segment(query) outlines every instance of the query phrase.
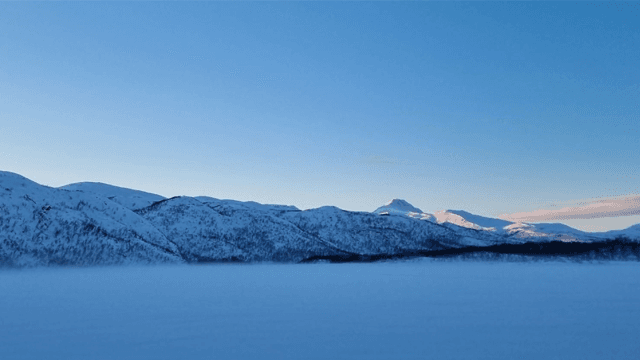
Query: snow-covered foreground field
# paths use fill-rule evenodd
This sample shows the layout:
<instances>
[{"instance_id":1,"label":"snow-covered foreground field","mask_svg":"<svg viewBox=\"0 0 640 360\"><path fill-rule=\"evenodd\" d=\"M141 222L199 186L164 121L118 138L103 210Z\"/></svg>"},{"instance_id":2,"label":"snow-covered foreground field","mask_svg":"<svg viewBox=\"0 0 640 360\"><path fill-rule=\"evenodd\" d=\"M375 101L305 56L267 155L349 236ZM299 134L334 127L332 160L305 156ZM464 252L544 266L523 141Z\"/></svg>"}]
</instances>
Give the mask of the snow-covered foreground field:
<instances>
[{"instance_id":1,"label":"snow-covered foreground field","mask_svg":"<svg viewBox=\"0 0 640 360\"><path fill-rule=\"evenodd\" d=\"M234 265L44 269L0 271L0 358L6 359L407 359L640 359L640 262L620 262L585 264L550 262L522 263L417 261L364 264Z\"/></svg>"}]
</instances>

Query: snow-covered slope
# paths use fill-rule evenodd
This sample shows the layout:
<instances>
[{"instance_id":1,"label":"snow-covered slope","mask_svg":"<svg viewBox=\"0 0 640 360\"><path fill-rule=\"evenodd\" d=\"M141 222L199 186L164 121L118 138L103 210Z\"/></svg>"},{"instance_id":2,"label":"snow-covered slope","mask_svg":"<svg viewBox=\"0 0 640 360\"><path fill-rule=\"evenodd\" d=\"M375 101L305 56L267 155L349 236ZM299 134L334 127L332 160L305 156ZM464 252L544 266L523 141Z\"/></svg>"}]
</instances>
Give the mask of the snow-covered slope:
<instances>
[{"instance_id":1,"label":"snow-covered slope","mask_svg":"<svg viewBox=\"0 0 640 360\"><path fill-rule=\"evenodd\" d=\"M444 210L442 211L439 211L434 214L435 218L436 218L438 223L447 223L456 225L465 228L473 229L478 230L490 230L479 225L467 220L463 217L457 214Z\"/></svg>"},{"instance_id":2,"label":"snow-covered slope","mask_svg":"<svg viewBox=\"0 0 640 360\"><path fill-rule=\"evenodd\" d=\"M403 215L412 218L422 220L427 220L435 223L448 225L452 224L458 227L477 230L497 231L502 232L502 227L512 224L511 222L474 215L464 211L456 210L443 210L432 214L424 212L404 200L399 199L395 199L373 211L374 214L385 215Z\"/></svg>"},{"instance_id":3,"label":"snow-covered slope","mask_svg":"<svg viewBox=\"0 0 640 360\"><path fill-rule=\"evenodd\" d=\"M159 202L136 212L153 224L177 245L182 256L188 261L213 261L226 260L249 261L299 261L305 258L320 255L331 255L341 252L329 244L304 232L292 224L279 218L270 212L269 207L259 210L248 208L237 202L228 202L207 198L176 197Z\"/></svg>"},{"instance_id":4,"label":"snow-covered slope","mask_svg":"<svg viewBox=\"0 0 640 360\"><path fill-rule=\"evenodd\" d=\"M72 191L79 191L92 194L109 199L129 209L133 210L143 208L148 206L155 202L165 199L163 196L136 190L129 189L101 183L89 182L81 182L67 185L59 188L62 189Z\"/></svg>"},{"instance_id":5,"label":"snow-covered slope","mask_svg":"<svg viewBox=\"0 0 640 360\"><path fill-rule=\"evenodd\" d=\"M491 218L477 215L461 210L442 210L433 214L425 213L418 213L419 209L414 207L404 200L393 200L393 201L377 209L373 213L380 215L399 215L415 219L428 220L444 226L452 230L457 234L461 236L462 242L468 245L476 245L507 243L520 243L528 241L581 241L586 242L605 239L612 239L620 236L640 240L640 224L631 227L623 230L593 233L581 231L559 223L516 223L500 219Z\"/></svg>"},{"instance_id":6,"label":"snow-covered slope","mask_svg":"<svg viewBox=\"0 0 640 360\"><path fill-rule=\"evenodd\" d=\"M405 200L401 199L393 199L384 205L375 210L374 213L379 214L384 212L407 213L423 213L423 211L413 206Z\"/></svg>"},{"instance_id":7,"label":"snow-covered slope","mask_svg":"<svg viewBox=\"0 0 640 360\"><path fill-rule=\"evenodd\" d=\"M178 255L176 246L169 241L152 224L123 206L95 195L82 192L51 188L37 184L19 175L7 172L0 172L0 266L29 266L58 264L73 265L119 264L132 263L183 262Z\"/></svg>"},{"instance_id":8,"label":"snow-covered slope","mask_svg":"<svg viewBox=\"0 0 640 360\"><path fill-rule=\"evenodd\" d=\"M17 174L0 171L0 266L79 265L229 261L264 261L295 262L310 258L350 254L369 255L379 254L388 255L415 251L462 247L467 245L484 246L505 243L520 243L528 241L593 241L624 236L640 241L640 224L624 230L602 233L586 233L561 224L540 224L512 223L452 210L427 214L403 200L394 200L372 213L346 211L330 206L302 211L292 206L272 205L202 197L178 197L165 199L158 195L96 183L81 183L55 188L39 185Z\"/></svg>"},{"instance_id":9,"label":"snow-covered slope","mask_svg":"<svg viewBox=\"0 0 640 360\"><path fill-rule=\"evenodd\" d=\"M201 197L196 198L178 197L159 202L136 212L155 225L173 242L178 246L183 257L189 261L239 260L244 261L298 261L311 257L351 253L362 254L394 254L399 252L459 246L459 237L453 231L435 224L418 222L402 217L382 217L364 212L349 212L333 207L325 207L303 211L293 208L286 208Z\"/></svg>"},{"instance_id":10,"label":"snow-covered slope","mask_svg":"<svg viewBox=\"0 0 640 360\"><path fill-rule=\"evenodd\" d=\"M204 196L199 196L194 198L204 203L210 204L211 206L215 206L219 204L224 204L227 206L242 208L249 210L264 211L301 211L297 207L288 205L261 204L256 202L250 201L245 202L233 200L222 200L210 197Z\"/></svg>"},{"instance_id":11,"label":"snow-covered slope","mask_svg":"<svg viewBox=\"0 0 640 360\"><path fill-rule=\"evenodd\" d=\"M614 239L620 237L625 237L634 240L640 241L640 224L636 224L629 227L625 229L619 230L613 230L605 232L593 233L587 233L602 238Z\"/></svg>"},{"instance_id":12,"label":"snow-covered slope","mask_svg":"<svg viewBox=\"0 0 640 360\"><path fill-rule=\"evenodd\" d=\"M537 224L525 223L514 223L504 228L508 235L513 238L518 238L524 241L550 241L555 240L568 242L579 241L587 242L601 239L600 238L599 233L588 233L575 229L563 224L555 223L541 223Z\"/></svg>"},{"instance_id":13,"label":"snow-covered slope","mask_svg":"<svg viewBox=\"0 0 640 360\"><path fill-rule=\"evenodd\" d=\"M425 250L450 246L454 247L459 246L460 236L447 228L428 222L417 221L403 216L384 216L363 212L355 212L345 211L335 207L328 206L299 212L287 212L280 215L283 219L288 220L299 228L312 235L331 243L338 248L351 252L362 254L396 253L409 250Z\"/></svg>"},{"instance_id":14,"label":"snow-covered slope","mask_svg":"<svg viewBox=\"0 0 640 360\"><path fill-rule=\"evenodd\" d=\"M601 239L600 233L589 233L581 231L559 223L515 223L499 219L485 217L473 214L460 210L445 210L435 213L438 223L453 224L465 228L478 230L482 232L491 232L501 236L503 240L500 242L513 243L532 241L563 241L567 242L576 241L584 241L586 242Z\"/></svg>"},{"instance_id":15,"label":"snow-covered slope","mask_svg":"<svg viewBox=\"0 0 640 360\"><path fill-rule=\"evenodd\" d=\"M394 199L389 202L373 211L374 214L383 215L398 215L407 216L415 219L431 221L432 222L437 222L433 214L424 213L422 210L413 206L405 200L399 199Z\"/></svg>"}]
</instances>

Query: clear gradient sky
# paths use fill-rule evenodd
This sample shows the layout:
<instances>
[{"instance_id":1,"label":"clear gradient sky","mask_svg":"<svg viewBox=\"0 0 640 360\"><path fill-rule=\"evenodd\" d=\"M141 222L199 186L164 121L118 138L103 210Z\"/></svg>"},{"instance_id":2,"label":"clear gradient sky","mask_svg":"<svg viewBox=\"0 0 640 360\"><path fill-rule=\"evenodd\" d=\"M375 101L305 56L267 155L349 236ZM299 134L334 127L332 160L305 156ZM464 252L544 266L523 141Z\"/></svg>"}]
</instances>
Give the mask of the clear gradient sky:
<instances>
[{"instance_id":1,"label":"clear gradient sky","mask_svg":"<svg viewBox=\"0 0 640 360\"><path fill-rule=\"evenodd\" d=\"M303 209L331 204L347 210L371 211L393 198L402 198L425 211L460 209L486 216L554 209L580 202L640 195L640 3L589 2L371 2L230 3L226 2L149 2L0 3L0 8L0 170L16 172L44 185L57 186L80 181L97 181L165 195L205 195L221 198L295 205ZM640 221L640 216L605 216L594 219L560 221L587 230L619 229Z\"/></svg>"}]
</instances>

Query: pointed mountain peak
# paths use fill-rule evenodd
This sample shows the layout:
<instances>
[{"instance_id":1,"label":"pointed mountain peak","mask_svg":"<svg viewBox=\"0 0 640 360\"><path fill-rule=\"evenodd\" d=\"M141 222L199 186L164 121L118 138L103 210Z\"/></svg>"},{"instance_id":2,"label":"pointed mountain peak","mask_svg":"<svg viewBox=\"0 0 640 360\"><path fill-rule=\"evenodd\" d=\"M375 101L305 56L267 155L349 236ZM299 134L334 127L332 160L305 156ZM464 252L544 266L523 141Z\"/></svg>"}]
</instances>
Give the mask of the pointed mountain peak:
<instances>
[{"instance_id":1,"label":"pointed mountain peak","mask_svg":"<svg viewBox=\"0 0 640 360\"><path fill-rule=\"evenodd\" d=\"M387 203L383 206L375 210L374 213L378 213L386 211L390 211L408 213L408 212L423 213L423 211L413 206L405 200L401 199L393 199Z\"/></svg>"}]
</instances>

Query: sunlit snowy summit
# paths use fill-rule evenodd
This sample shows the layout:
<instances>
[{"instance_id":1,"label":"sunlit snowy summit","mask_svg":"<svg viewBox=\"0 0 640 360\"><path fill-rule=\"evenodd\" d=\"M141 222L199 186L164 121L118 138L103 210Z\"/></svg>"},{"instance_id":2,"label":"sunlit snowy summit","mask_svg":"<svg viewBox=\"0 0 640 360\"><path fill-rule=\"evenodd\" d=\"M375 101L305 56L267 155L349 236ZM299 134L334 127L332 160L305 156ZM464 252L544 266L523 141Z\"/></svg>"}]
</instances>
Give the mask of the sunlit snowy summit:
<instances>
[{"instance_id":1,"label":"sunlit snowy summit","mask_svg":"<svg viewBox=\"0 0 640 360\"><path fill-rule=\"evenodd\" d=\"M586 242L623 236L633 239L640 238L640 223L623 230L593 233L581 231L560 223L536 223L514 222L472 214L462 210L443 210L432 213L426 213L402 199L394 199L372 212L379 215L397 215L422 220L427 220L447 227L454 230L459 234L466 234L470 238L494 239L497 243L516 243L524 241L550 241L554 240L567 241L579 241Z\"/></svg>"},{"instance_id":2,"label":"sunlit snowy summit","mask_svg":"<svg viewBox=\"0 0 640 360\"><path fill-rule=\"evenodd\" d=\"M602 233L585 233L561 224L536 224L514 223L475 215L462 211L450 210L428 214L403 200L395 199L372 212L352 212L329 206L302 211L294 206L262 204L204 197L182 197L165 198L155 194L98 183L78 183L56 188L40 185L17 174L0 171L0 267L14 267L60 265L87 265L179 263L230 261L250 262L259 261L296 262L319 257L344 256L369 256L403 254L412 252L459 248L471 245L480 246L554 240L586 242L623 235L640 239L639 225L621 231Z\"/></svg>"}]
</instances>

